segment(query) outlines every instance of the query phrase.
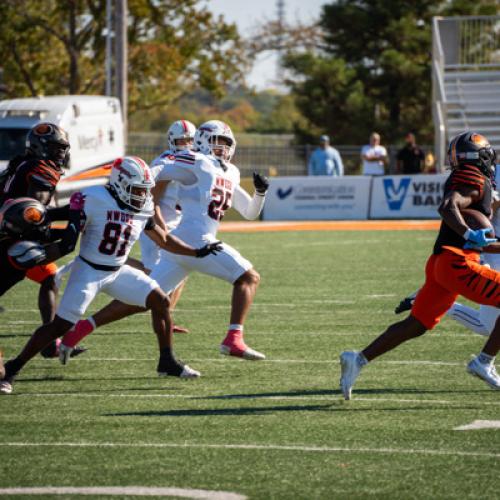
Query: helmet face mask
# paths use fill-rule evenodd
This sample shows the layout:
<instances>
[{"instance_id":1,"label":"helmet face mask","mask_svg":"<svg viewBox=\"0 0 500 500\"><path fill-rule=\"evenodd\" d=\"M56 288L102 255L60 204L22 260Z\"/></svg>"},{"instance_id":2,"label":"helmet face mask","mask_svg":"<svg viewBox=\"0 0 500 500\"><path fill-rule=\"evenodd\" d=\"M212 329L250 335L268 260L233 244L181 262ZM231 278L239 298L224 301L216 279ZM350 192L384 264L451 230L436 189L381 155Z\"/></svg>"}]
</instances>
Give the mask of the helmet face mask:
<instances>
[{"instance_id":1,"label":"helmet face mask","mask_svg":"<svg viewBox=\"0 0 500 500\"><path fill-rule=\"evenodd\" d=\"M69 152L70 146L67 134L64 130L54 124L46 122L42 122L34 126L28 133L26 140L26 151L36 157L53 161L58 167L63 168L67 167L69 160Z\"/></svg>"},{"instance_id":2,"label":"helmet face mask","mask_svg":"<svg viewBox=\"0 0 500 500\"><path fill-rule=\"evenodd\" d=\"M194 124L186 120L178 120L172 123L167 132L167 141L169 149L173 152L187 151L192 150L196 128Z\"/></svg>"},{"instance_id":3,"label":"helmet face mask","mask_svg":"<svg viewBox=\"0 0 500 500\"><path fill-rule=\"evenodd\" d=\"M109 182L109 185L115 197L130 210L137 212L150 209L152 203L151 189L154 187L154 182L148 165L141 159L137 157L124 157L116 160L113 164Z\"/></svg>"},{"instance_id":4,"label":"helmet face mask","mask_svg":"<svg viewBox=\"0 0 500 500\"><path fill-rule=\"evenodd\" d=\"M216 120L211 120L200 126L195 135L195 147L204 154L212 155L222 161L230 161L234 154L236 147L236 140L229 126L223 122Z\"/></svg>"}]
</instances>

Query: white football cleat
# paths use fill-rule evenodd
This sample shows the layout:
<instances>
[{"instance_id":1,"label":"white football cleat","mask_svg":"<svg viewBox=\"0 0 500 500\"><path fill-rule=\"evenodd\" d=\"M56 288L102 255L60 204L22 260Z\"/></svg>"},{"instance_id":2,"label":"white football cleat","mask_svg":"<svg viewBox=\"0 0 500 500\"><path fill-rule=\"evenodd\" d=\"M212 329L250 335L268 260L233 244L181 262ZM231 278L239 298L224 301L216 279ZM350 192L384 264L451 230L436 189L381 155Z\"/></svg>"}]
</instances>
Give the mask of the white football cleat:
<instances>
[{"instance_id":1,"label":"white football cleat","mask_svg":"<svg viewBox=\"0 0 500 500\"><path fill-rule=\"evenodd\" d=\"M245 345L243 348L238 348L230 345L222 344L220 346L220 353L224 355L238 357L248 360L265 360L266 356L264 354L257 351Z\"/></svg>"},{"instance_id":2,"label":"white football cleat","mask_svg":"<svg viewBox=\"0 0 500 500\"><path fill-rule=\"evenodd\" d=\"M202 375L199 371L193 369L187 365L184 365L183 370L179 377L182 378L198 378Z\"/></svg>"},{"instance_id":3,"label":"white football cleat","mask_svg":"<svg viewBox=\"0 0 500 500\"><path fill-rule=\"evenodd\" d=\"M478 357L474 357L467 366L467 372L481 379L494 389L500 390L500 378L496 371L495 365L492 363L486 364L479 361Z\"/></svg>"},{"instance_id":4,"label":"white football cleat","mask_svg":"<svg viewBox=\"0 0 500 500\"><path fill-rule=\"evenodd\" d=\"M73 347L66 346L65 344L61 343L59 346L59 360L61 364L66 365L69 361L71 357L71 355L74 349Z\"/></svg>"},{"instance_id":5,"label":"white football cleat","mask_svg":"<svg viewBox=\"0 0 500 500\"><path fill-rule=\"evenodd\" d=\"M12 393L13 392L13 388L11 383L7 380L1 380L0 383L0 394L4 395L8 395Z\"/></svg>"},{"instance_id":6,"label":"white football cleat","mask_svg":"<svg viewBox=\"0 0 500 500\"><path fill-rule=\"evenodd\" d=\"M360 373L362 366L360 359L359 353L354 351L344 351L340 357L341 369L340 388L343 394L345 400L350 400L352 396L352 388L356 380Z\"/></svg>"}]
</instances>

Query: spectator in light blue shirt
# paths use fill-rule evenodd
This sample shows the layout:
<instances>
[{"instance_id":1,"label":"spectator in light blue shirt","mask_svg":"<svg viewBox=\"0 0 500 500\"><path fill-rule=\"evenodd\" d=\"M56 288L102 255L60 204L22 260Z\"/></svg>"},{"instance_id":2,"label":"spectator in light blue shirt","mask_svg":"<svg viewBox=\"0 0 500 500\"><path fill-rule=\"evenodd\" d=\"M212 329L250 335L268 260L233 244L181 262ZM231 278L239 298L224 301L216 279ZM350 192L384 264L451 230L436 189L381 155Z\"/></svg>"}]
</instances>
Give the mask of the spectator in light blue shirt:
<instances>
[{"instance_id":1,"label":"spectator in light blue shirt","mask_svg":"<svg viewBox=\"0 0 500 500\"><path fill-rule=\"evenodd\" d=\"M344 166L339 152L334 148L330 146L330 141L328 135L322 135L320 138L320 146L311 154L308 165L308 175L334 176L339 177L344 175Z\"/></svg>"}]
</instances>

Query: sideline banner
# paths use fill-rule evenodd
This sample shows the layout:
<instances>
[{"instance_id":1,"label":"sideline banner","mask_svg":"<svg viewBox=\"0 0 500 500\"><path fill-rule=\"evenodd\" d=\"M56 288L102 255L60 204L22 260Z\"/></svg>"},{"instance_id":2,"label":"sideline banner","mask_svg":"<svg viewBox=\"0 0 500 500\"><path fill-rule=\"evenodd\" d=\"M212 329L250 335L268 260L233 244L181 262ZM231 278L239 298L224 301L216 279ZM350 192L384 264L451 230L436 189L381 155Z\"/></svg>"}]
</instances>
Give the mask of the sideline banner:
<instances>
[{"instance_id":1,"label":"sideline banner","mask_svg":"<svg viewBox=\"0 0 500 500\"><path fill-rule=\"evenodd\" d=\"M327 176L312 176L310 177L275 177L270 179L270 187L266 199L263 215L263 220L352 220L368 218L371 181L371 177L355 176L349 176L340 178Z\"/></svg>"},{"instance_id":2,"label":"sideline banner","mask_svg":"<svg viewBox=\"0 0 500 500\"><path fill-rule=\"evenodd\" d=\"M447 174L440 174L430 175L423 174L419 175L402 175L373 177L369 219L403 219L407 218L428 219L439 219L437 210L441 202L444 184L448 176Z\"/></svg>"}]
</instances>

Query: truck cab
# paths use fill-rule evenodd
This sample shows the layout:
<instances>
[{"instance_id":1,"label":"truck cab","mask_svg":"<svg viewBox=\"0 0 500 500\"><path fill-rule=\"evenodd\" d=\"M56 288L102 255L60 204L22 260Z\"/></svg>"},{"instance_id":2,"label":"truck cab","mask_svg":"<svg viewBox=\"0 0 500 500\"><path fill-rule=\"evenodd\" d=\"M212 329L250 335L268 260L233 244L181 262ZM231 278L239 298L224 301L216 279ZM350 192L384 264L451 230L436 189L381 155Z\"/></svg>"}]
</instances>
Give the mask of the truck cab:
<instances>
[{"instance_id":1,"label":"truck cab","mask_svg":"<svg viewBox=\"0 0 500 500\"><path fill-rule=\"evenodd\" d=\"M0 100L0 171L6 168L9 160L16 156L24 153L26 135L33 126L42 121L52 122L67 131L70 143L70 161L68 170L58 186L56 200L63 201L73 191L89 185L106 182L108 169L103 168L115 159L125 155L124 138L124 130L120 104L118 99L106 96L63 95L54 96Z\"/></svg>"}]
</instances>

